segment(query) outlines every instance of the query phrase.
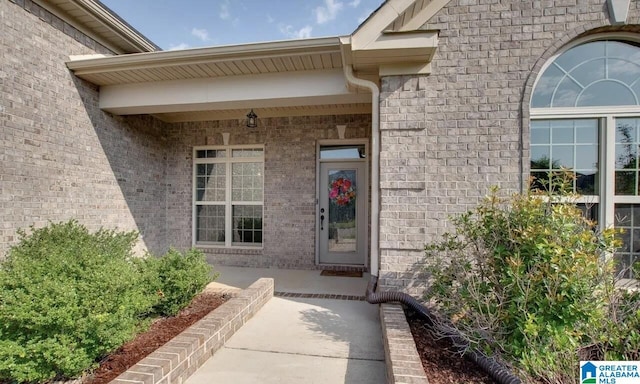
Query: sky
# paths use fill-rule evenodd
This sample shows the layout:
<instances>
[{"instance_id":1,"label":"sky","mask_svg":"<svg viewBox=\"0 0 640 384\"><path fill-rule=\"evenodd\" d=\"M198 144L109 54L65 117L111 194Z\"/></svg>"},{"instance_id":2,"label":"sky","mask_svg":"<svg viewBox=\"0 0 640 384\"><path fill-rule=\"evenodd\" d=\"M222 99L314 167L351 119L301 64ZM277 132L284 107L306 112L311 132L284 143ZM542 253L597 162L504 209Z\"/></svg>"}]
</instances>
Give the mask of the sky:
<instances>
[{"instance_id":1,"label":"sky","mask_svg":"<svg viewBox=\"0 0 640 384\"><path fill-rule=\"evenodd\" d=\"M350 35L384 0L101 0L101 2L116 13L136 29L164 50L184 49L209 46L228 45L270 41Z\"/></svg>"}]
</instances>

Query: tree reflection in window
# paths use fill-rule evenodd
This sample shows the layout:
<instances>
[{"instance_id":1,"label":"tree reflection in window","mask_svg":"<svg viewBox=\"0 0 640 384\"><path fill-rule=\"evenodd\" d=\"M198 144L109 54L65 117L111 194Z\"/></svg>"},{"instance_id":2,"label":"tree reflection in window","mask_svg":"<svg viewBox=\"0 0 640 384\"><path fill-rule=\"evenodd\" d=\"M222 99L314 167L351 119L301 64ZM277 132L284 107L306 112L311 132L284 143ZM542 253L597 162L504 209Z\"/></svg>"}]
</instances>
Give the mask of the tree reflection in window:
<instances>
[{"instance_id":1,"label":"tree reflection in window","mask_svg":"<svg viewBox=\"0 0 640 384\"><path fill-rule=\"evenodd\" d=\"M540 190L549 191L553 185L556 190L560 184L569 189L563 192L572 192L584 195L595 195L599 193L598 178L598 119L575 119L573 120L539 120L531 122L531 158L530 167L532 179L531 188ZM568 186L564 183L567 173L571 175L572 181Z\"/></svg>"},{"instance_id":2,"label":"tree reflection in window","mask_svg":"<svg viewBox=\"0 0 640 384\"><path fill-rule=\"evenodd\" d=\"M639 169L638 160L638 147L640 143L638 135L638 125L640 119L621 118L616 120L616 138L615 191L616 195L638 195L638 173Z\"/></svg>"}]
</instances>

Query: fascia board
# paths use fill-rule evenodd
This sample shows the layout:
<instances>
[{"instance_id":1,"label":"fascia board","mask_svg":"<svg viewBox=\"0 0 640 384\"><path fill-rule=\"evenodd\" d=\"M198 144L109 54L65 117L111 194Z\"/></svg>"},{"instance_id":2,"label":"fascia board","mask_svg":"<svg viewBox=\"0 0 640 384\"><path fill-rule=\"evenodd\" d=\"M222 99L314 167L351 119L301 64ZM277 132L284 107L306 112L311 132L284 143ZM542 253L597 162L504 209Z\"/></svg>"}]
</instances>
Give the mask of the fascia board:
<instances>
[{"instance_id":1,"label":"fascia board","mask_svg":"<svg viewBox=\"0 0 640 384\"><path fill-rule=\"evenodd\" d=\"M161 113L200 109L204 106L217 106L222 109L243 107L258 102L265 103L269 102L278 104L278 106L295 105L306 100L322 100L335 103L344 99L343 103L361 102L371 95L353 93L348 90L341 68L334 70L308 71L202 79L180 80L134 84L115 85L100 87L99 104L101 109L118 113ZM364 95L362 100L358 99L359 95Z\"/></svg>"},{"instance_id":2,"label":"fascia board","mask_svg":"<svg viewBox=\"0 0 640 384\"><path fill-rule=\"evenodd\" d=\"M371 102L371 95L363 94L344 94L342 95L314 96L304 97L289 97L268 99L248 98L244 100L222 101L215 101L196 103L145 105L127 105L116 107L101 107L101 109L107 112L118 115L151 114L155 115L192 112L205 111L224 111L238 109L279 108L283 109L319 105L326 105L330 104L339 105L362 104ZM259 117L266 117L263 114Z\"/></svg>"},{"instance_id":3,"label":"fascia board","mask_svg":"<svg viewBox=\"0 0 640 384\"><path fill-rule=\"evenodd\" d=\"M431 0L421 11L410 20L406 23L398 30L393 32L404 32L417 30L421 27L428 21L440 10L450 2L450 0Z\"/></svg>"},{"instance_id":4,"label":"fascia board","mask_svg":"<svg viewBox=\"0 0 640 384\"><path fill-rule=\"evenodd\" d=\"M404 12L407 8L413 4L415 0L389 0L357 30L352 34L352 40L353 50L357 50L367 48L370 43L374 42L393 21Z\"/></svg>"},{"instance_id":5,"label":"fascia board","mask_svg":"<svg viewBox=\"0 0 640 384\"><path fill-rule=\"evenodd\" d=\"M396 33L383 35L366 49L363 49L351 52L351 59L354 67L359 69L378 65L411 64L411 68L416 68L417 64L422 63L423 66L430 62L437 47L438 41L438 33L435 31L418 31L409 33ZM422 69L422 73L427 69Z\"/></svg>"},{"instance_id":6,"label":"fascia board","mask_svg":"<svg viewBox=\"0 0 640 384\"><path fill-rule=\"evenodd\" d=\"M401 33L390 33L379 36L379 38L374 41L366 48L361 51L380 50L387 50L411 48L433 48L437 47L438 41L438 31L426 30L424 31L420 31Z\"/></svg>"}]
</instances>

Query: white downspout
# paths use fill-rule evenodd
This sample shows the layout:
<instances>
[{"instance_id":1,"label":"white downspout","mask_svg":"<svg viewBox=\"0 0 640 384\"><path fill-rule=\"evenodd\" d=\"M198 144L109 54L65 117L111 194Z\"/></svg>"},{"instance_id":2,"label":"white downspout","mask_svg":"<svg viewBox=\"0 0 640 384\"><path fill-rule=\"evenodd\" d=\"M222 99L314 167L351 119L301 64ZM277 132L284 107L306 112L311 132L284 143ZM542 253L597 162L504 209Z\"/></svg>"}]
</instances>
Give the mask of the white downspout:
<instances>
[{"instance_id":1,"label":"white downspout","mask_svg":"<svg viewBox=\"0 0 640 384\"><path fill-rule=\"evenodd\" d=\"M371 275L378 277L379 271L379 239L380 185L379 181L380 171L379 157L380 159L379 118L379 98L380 92L377 84L371 81L354 77L352 66L345 63L345 55L343 51L342 59L344 72L347 82L353 86L370 90L372 94L372 140L371 163L371 200L372 204L371 211L371 230L370 247L371 251L370 258Z\"/></svg>"}]
</instances>

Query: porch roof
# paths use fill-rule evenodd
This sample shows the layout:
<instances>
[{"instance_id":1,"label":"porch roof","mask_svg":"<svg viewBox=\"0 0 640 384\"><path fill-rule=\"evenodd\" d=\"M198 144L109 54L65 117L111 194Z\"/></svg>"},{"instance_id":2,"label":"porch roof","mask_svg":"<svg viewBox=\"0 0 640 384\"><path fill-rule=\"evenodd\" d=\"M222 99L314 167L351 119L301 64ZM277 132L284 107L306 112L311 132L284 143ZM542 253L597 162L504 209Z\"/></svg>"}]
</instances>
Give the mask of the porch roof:
<instances>
[{"instance_id":1,"label":"porch roof","mask_svg":"<svg viewBox=\"0 0 640 384\"><path fill-rule=\"evenodd\" d=\"M209 47L104 57L100 58L91 57L86 59L78 58L68 62L68 67L79 77L101 86L158 81L163 81L245 75L254 75L283 72L336 69L342 68L340 41L338 37L323 38Z\"/></svg>"},{"instance_id":2,"label":"porch roof","mask_svg":"<svg viewBox=\"0 0 640 384\"><path fill-rule=\"evenodd\" d=\"M437 31L417 29L449 0L386 0L351 36L332 37L200 48L175 51L162 51L103 57L72 57L67 66L79 77L100 86L100 108L115 114L152 114L167 122L233 119L242 118L250 107L261 117L331 114L371 113L370 91L351 88L342 73L345 65L352 66L355 76L378 83L380 76L403 74L425 74L430 72L430 62L437 46Z\"/></svg>"}]
</instances>

